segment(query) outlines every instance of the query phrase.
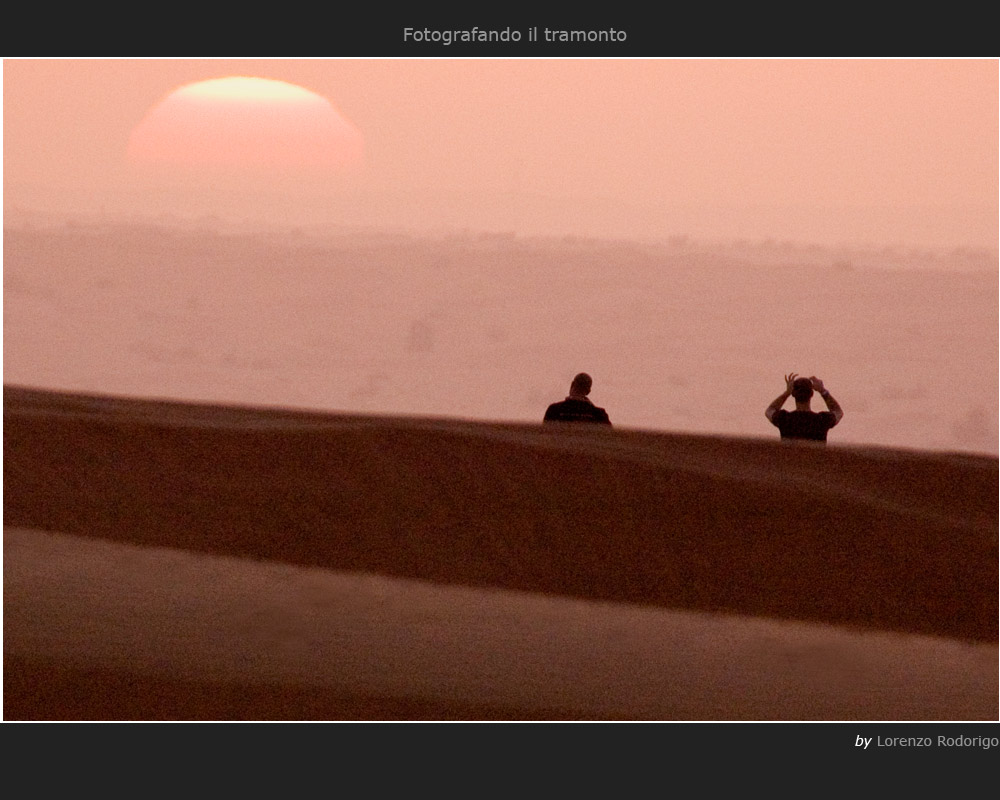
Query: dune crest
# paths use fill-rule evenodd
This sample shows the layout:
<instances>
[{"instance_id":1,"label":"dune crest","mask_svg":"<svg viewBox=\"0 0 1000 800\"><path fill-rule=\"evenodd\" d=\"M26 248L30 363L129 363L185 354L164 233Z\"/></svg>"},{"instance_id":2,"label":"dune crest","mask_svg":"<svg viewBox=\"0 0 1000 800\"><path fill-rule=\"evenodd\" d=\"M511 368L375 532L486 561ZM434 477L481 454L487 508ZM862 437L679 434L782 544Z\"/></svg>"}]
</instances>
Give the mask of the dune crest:
<instances>
[{"instance_id":1,"label":"dune crest","mask_svg":"<svg viewBox=\"0 0 1000 800\"><path fill-rule=\"evenodd\" d=\"M997 641L997 458L878 449L789 445L775 441L571 427L356 416L74 395L4 386L4 524L121 541L468 586L507 589L690 610L732 613L991 642Z\"/></svg>"}]
</instances>

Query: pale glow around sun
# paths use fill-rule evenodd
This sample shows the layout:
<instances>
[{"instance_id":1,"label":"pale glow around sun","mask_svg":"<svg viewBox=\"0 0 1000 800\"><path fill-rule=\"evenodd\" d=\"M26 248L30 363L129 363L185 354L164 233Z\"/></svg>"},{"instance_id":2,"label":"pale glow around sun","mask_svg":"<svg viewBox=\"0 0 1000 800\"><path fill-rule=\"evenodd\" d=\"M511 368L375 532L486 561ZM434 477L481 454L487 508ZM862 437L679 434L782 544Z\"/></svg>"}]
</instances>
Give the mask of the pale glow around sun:
<instances>
[{"instance_id":1,"label":"pale glow around sun","mask_svg":"<svg viewBox=\"0 0 1000 800\"><path fill-rule=\"evenodd\" d=\"M151 109L134 129L129 141L127 156L130 163L140 167L192 168L229 170L351 170L362 166L364 155L363 137L359 130L332 106L329 100L303 87L277 80L252 77L235 76L196 82L179 87Z\"/></svg>"}]
</instances>

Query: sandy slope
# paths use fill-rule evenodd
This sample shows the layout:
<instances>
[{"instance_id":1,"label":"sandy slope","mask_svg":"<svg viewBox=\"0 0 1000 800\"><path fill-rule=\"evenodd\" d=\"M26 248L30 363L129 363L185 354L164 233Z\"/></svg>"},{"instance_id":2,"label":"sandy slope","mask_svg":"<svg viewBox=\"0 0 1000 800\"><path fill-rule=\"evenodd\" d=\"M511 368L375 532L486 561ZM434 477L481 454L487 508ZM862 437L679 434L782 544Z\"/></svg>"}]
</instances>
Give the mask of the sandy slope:
<instances>
[{"instance_id":1,"label":"sandy slope","mask_svg":"<svg viewBox=\"0 0 1000 800\"><path fill-rule=\"evenodd\" d=\"M33 624L53 607L32 599L59 595L36 534L20 533L14 550L5 541L5 703L19 701L21 713L81 702L79 686L121 686L123 670L131 677L135 701L99 704L89 714L157 716L155 697L166 698L164 716L254 715L247 682L258 685L257 710L284 708L290 716L400 717L789 718L995 718L997 713L997 459L988 457L783 444L771 441L424 419L357 417L61 395L4 387L4 525L269 561L239 579L225 601L237 615L257 619L241 600L262 584L260 615L281 608L278 571L296 566L351 571L355 577L316 573L326 596L347 596L346 587L391 576L432 582L436 587L398 590L405 598L387 612L399 623L410 604L438 603L422 638L399 643L392 632L367 631L363 621L351 636L383 652L392 640L420 666L403 686L398 672L367 683L320 679L309 658L286 660L272 682L255 669L208 676L196 669L128 670L135 638L117 646L96 626L92 661L67 658L79 614L68 594L50 625ZM644 624L699 643L675 655L654 637L639 662L657 664L690 682L695 652L725 653L715 636L740 642L744 655L766 640L783 642L748 673L814 699L788 704L766 690L754 693L712 670L693 707L646 674L641 700L609 692L605 669L623 669L611 629L635 652ZM523 662L532 653L536 677L473 678L461 688L435 666L422 654L439 645L438 629L448 646ZM565 614L519 650L500 638L455 636L470 626L459 607L502 606L505 621ZM130 567L117 583L93 575L109 594L90 593L93 614L159 585L155 550L122 557ZM866 678L816 695L823 669L834 669L822 653L846 653L846 676L864 661ZM552 671L571 631L582 631L578 652L603 652L592 665ZM696 617L667 613L655 607L758 617L751 628L732 628L728 616ZM491 594L449 595L460 586L559 595L562 600ZM302 610L284 609L262 637L302 623ZM195 580L193 601L203 623L210 619L211 592ZM102 559L74 550L74 542L61 558L92 572ZM781 659L804 651L807 673L783 670ZM854 628L773 627L780 618ZM908 663L911 672L886 672L882 690L871 679L890 663ZM328 637L334 635L311 610L306 615ZM570 698L555 691L556 684L577 686ZM821 636L817 650L801 649L810 636ZM227 633L223 653L241 652ZM964 659L960 677L943 665ZM158 640L140 625L145 647ZM308 686L321 682L323 702ZM915 701L900 699L920 685ZM174 608L175 596L153 614ZM595 605L593 600L644 606Z\"/></svg>"},{"instance_id":2,"label":"sandy slope","mask_svg":"<svg viewBox=\"0 0 1000 800\"><path fill-rule=\"evenodd\" d=\"M441 586L429 583L113 543L60 534L5 528L5 654L11 654L5 709L8 720L25 714L91 717L317 719L357 718L707 720L976 720L997 718L997 647L924 636L855 632L830 626L578 600L516 592Z\"/></svg>"}]
</instances>

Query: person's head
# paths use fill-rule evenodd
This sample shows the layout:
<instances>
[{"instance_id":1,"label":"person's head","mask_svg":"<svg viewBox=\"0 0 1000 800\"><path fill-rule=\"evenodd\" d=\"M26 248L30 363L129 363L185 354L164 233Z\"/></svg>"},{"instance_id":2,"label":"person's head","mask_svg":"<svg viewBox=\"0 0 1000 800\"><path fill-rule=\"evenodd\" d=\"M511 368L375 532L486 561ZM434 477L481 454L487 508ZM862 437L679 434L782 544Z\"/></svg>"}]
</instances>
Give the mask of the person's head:
<instances>
[{"instance_id":1,"label":"person's head","mask_svg":"<svg viewBox=\"0 0 1000 800\"><path fill-rule=\"evenodd\" d=\"M588 395L592 387L592 378L586 373L579 373L573 379L570 390L570 394L584 396Z\"/></svg>"},{"instance_id":2,"label":"person's head","mask_svg":"<svg viewBox=\"0 0 1000 800\"><path fill-rule=\"evenodd\" d=\"M792 396L798 402L806 402L810 400L814 392L811 379L804 377L800 377L795 379L792 386Z\"/></svg>"}]
</instances>

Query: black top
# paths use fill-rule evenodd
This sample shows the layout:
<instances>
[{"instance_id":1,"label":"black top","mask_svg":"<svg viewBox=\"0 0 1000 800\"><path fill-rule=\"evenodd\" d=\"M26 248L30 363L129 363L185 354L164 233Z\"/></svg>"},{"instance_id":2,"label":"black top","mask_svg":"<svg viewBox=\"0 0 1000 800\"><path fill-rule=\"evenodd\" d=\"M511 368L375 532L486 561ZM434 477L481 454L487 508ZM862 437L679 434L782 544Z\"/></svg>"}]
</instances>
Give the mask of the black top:
<instances>
[{"instance_id":1,"label":"black top","mask_svg":"<svg viewBox=\"0 0 1000 800\"><path fill-rule=\"evenodd\" d=\"M552 404L548 407L544 416L544 422L585 422L611 424L605 409L598 407L588 400L584 399L567 398L566 400Z\"/></svg>"},{"instance_id":2,"label":"black top","mask_svg":"<svg viewBox=\"0 0 1000 800\"><path fill-rule=\"evenodd\" d=\"M827 438L827 431L837 424L837 420L833 412L794 411L778 410L771 419L772 424L779 428L781 439L802 439L825 442Z\"/></svg>"}]
</instances>

